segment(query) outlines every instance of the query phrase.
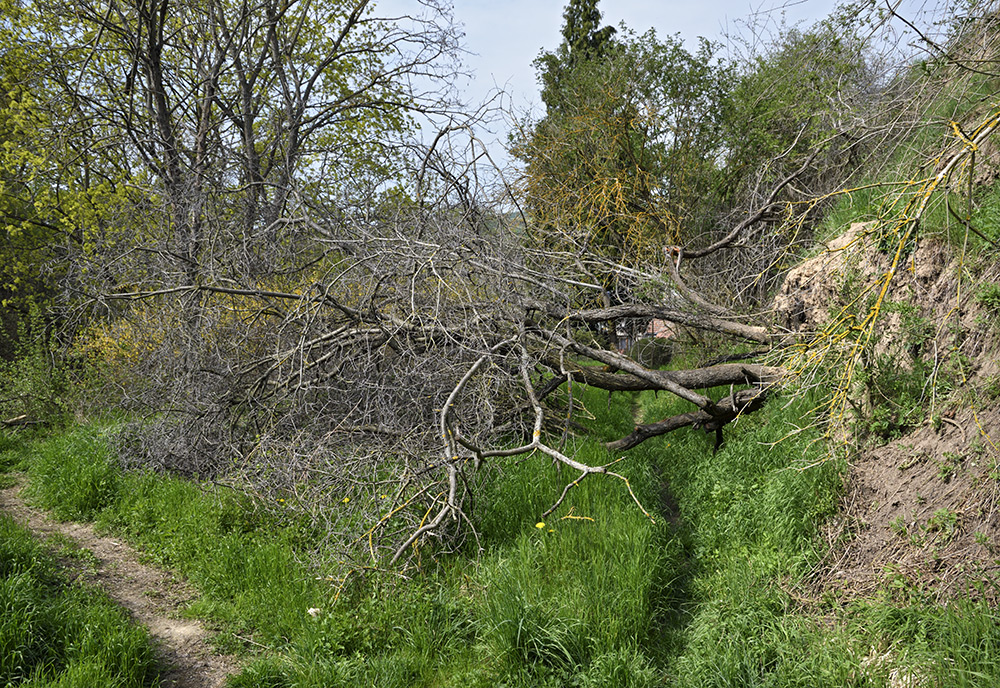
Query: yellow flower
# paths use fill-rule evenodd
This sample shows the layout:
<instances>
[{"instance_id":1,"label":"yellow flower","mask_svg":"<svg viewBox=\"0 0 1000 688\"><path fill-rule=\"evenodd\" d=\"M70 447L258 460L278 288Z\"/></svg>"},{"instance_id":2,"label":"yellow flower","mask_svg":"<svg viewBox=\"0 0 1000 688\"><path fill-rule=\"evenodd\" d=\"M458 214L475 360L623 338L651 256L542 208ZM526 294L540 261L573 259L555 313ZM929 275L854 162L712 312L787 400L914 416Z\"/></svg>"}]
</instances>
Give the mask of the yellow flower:
<instances>
[{"instance_id":1,"label":"yellow flower","mask_svg":"<svg viewBox=\"0 0 1000 688\"><path fill-rule=\"evenodd\" d=\"M537 522L535 526L536 528L541 529L545 527L545 523L543 522Z\"/></svg>"},{"instance_id":2,"label":"yellow flower","mask_svg":"<svg viewBox=\"0 0 1000 688\"><path fill-rule=\"evenodd\" d=\"M342 503L346 504L349 503L350 499L349 497L345 497L342 501Z\"/></svg>"}]
</instances>

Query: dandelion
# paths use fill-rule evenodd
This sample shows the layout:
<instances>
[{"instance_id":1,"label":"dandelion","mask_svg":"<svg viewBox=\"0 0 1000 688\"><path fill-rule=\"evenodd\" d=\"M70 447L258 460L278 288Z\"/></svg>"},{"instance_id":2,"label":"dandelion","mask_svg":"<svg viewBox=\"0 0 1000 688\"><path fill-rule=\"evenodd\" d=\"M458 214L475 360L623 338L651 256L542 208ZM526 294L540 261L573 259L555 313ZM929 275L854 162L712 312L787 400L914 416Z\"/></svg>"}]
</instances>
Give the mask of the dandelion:
<instances>
[{"instance_id":1,"label":"dandelion","mask_svg":"<svg viewBox=\"0 0 1000 688\"><path fill-rule=\"evenodd\" d=\"M345 497L342 501L343 504L346 504L350 502L350 498L349 497Z\"/></svg>"},{"instance_id":2,"label":"dandelion","mask_svg":"<svg viewBox=\"0 0 1000 688\"><path fill-rule=\"evenodd\" d=\"M540 522L536 523L535 527L539 529L543 529L544 528L546 524L543 522Z\"/></svg>"}]
</instances>

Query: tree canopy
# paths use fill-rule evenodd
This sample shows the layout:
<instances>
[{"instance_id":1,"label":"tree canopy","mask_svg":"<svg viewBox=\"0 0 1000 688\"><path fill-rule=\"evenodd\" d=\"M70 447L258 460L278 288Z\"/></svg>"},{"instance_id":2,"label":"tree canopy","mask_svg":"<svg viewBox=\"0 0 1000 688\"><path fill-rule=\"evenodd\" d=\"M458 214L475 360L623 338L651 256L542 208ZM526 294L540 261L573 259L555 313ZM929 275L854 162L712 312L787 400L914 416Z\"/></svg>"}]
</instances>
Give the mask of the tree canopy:
<instances>
[{"instance_id":1,"label":"tree canopy","mask_svg":"<svg viewBox=\"0 0 1000 688\"><path fill-rule=\"evenodd\" d=\"M721 193L717 162L724 148L719 128L726 108L728 70L713 63L713 47L704 40L695 54L688 52L679 36L660 40L653 30L639 37L624 29L617 34L595 28L599 17L594 8L583 37L572 4L565 15L564 40L555 53L544 53L536 62L547 112L539 121L526 123L514 153L526 164L523 184L525 200L541 242L579 253L603 253L635 262L660 256L665 245L678 243L682 232L697 233L689 227L705 222L712 214L712 200Z\"/></svg>"}]
</instances>

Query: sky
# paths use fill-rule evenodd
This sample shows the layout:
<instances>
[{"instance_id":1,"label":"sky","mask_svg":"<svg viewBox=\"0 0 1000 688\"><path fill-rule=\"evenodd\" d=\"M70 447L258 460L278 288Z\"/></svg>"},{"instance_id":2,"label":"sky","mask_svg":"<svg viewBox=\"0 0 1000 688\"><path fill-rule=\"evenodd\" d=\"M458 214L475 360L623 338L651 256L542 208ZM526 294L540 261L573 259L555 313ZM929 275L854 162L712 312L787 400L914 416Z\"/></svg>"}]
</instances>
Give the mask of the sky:
<instances>
[{"instance_id":1,"label":"sky","mask_svg":"<svg viewBox=\"0 0 1000 688\"><path fill-rule=\"evenodd\" d=\"M532 63L542 51L554 51L561 42L562 16L567 0L452 0L454 18L464 33L465 67L474 75L457 83L467 105L475 107L500 90L506 95L492 102L521 120L529 113L536 118L542 114L536 74ZM748 25L754 25L758 36L776 36L779 26L807 26L827 16L838 4L837 0L602 0L598 5L605 25L617 26L622 22L638 35L653 27L660 37L679 34L690 50L696 49L699 36L724 43L727 35L749 35ZM487 146L498 164L503 167L510 161L504 151L511 114L481 126L476 133ZM375 0L377 14L421 13L420 0ZM891 0L905 4L926 0Z\"/></svg>"},{"instance_id":2,"label":"sky","mask_svg":"<svg viewBox=\"0 0 1000 688\"><path fill-rule=\"evenodd\" d=\"M485 94L496 85L509 93L515 109L539 104L536 76L532 63L542 50L553 51L561 41L562 15L566 0L454 0L454 17L464 27L466 47L472 53L465 58L468 65L475 73L475 80L466 87L469 95ZM771 0L756 3L748 0L605 0L597 6L602 11L604 24L616 26L623 22L639 35L652 28L661 36L679 34L693 50L700 36L720 41L726 33L737 33L749 16L768 17L773 27L783 16L788 23L811 22L826 16L837 3L833 0L802 0L790 2Z\"/></svg>"},{"instance_id":3,"label":"sky","mask_svg":"<svg viewBox=\"0 0 1000 688\"><path fill-rule=\"evenodd\" d=\"M467 103L473 105L484 102L501 89L506 95L497 104L520 117L527 113L542 114L535 69L532 64L541 51L554 51L561 41L562 16L567 0L453 0L454 18L464 32L465 66L473 74L472 78L459 81L459 88ZM696 48L699 36L722 42L726 34L745 33L745 24L755 15L755 25L773 30L783 21L790 25L811 23L826 16L837 4L835 0L604 0L597 5L603 15L603 24L617 26L622 22L639 35L653 27L660 37L679 33L692 51ZM504 149L509 118L498 118L476 132L501 167L509 162ZM398 9L414 12L419 0L378 0L378 11Z\"/></svg>"}]
</instances>

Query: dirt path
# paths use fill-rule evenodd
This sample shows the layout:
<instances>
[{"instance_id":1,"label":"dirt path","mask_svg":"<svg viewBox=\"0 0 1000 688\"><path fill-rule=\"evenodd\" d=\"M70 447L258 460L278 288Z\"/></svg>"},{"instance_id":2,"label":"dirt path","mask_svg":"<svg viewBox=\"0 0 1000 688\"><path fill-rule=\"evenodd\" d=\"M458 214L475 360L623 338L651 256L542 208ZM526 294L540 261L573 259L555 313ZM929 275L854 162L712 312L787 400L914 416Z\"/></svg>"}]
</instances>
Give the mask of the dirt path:
<instances>
[{"instance_id":1,"label":"dirt path","mask_svg":"<svg viewBox=\"0 0 1000 688\"><path fill-rule=\"evenodd\" d=\"M100 586L114 600L128 611L136 622L147 628L157 648L157 655L165 671L160 684L165 688L216 688L222 686L227 675L238 671L239 667L234 657L216 655L206 641L209 634L200 621L180 618L182 611L196 595L186 584L174 578L171 573L143 564L134 550L126 544L111 538L98 536L90 525L68 522L57 522L41 511L26 505L20 495L20 485L0 490L0 508L40 537L62 536L92 553L94 557L62 557L69 576Z\"/></svg>"}]
</instances>

